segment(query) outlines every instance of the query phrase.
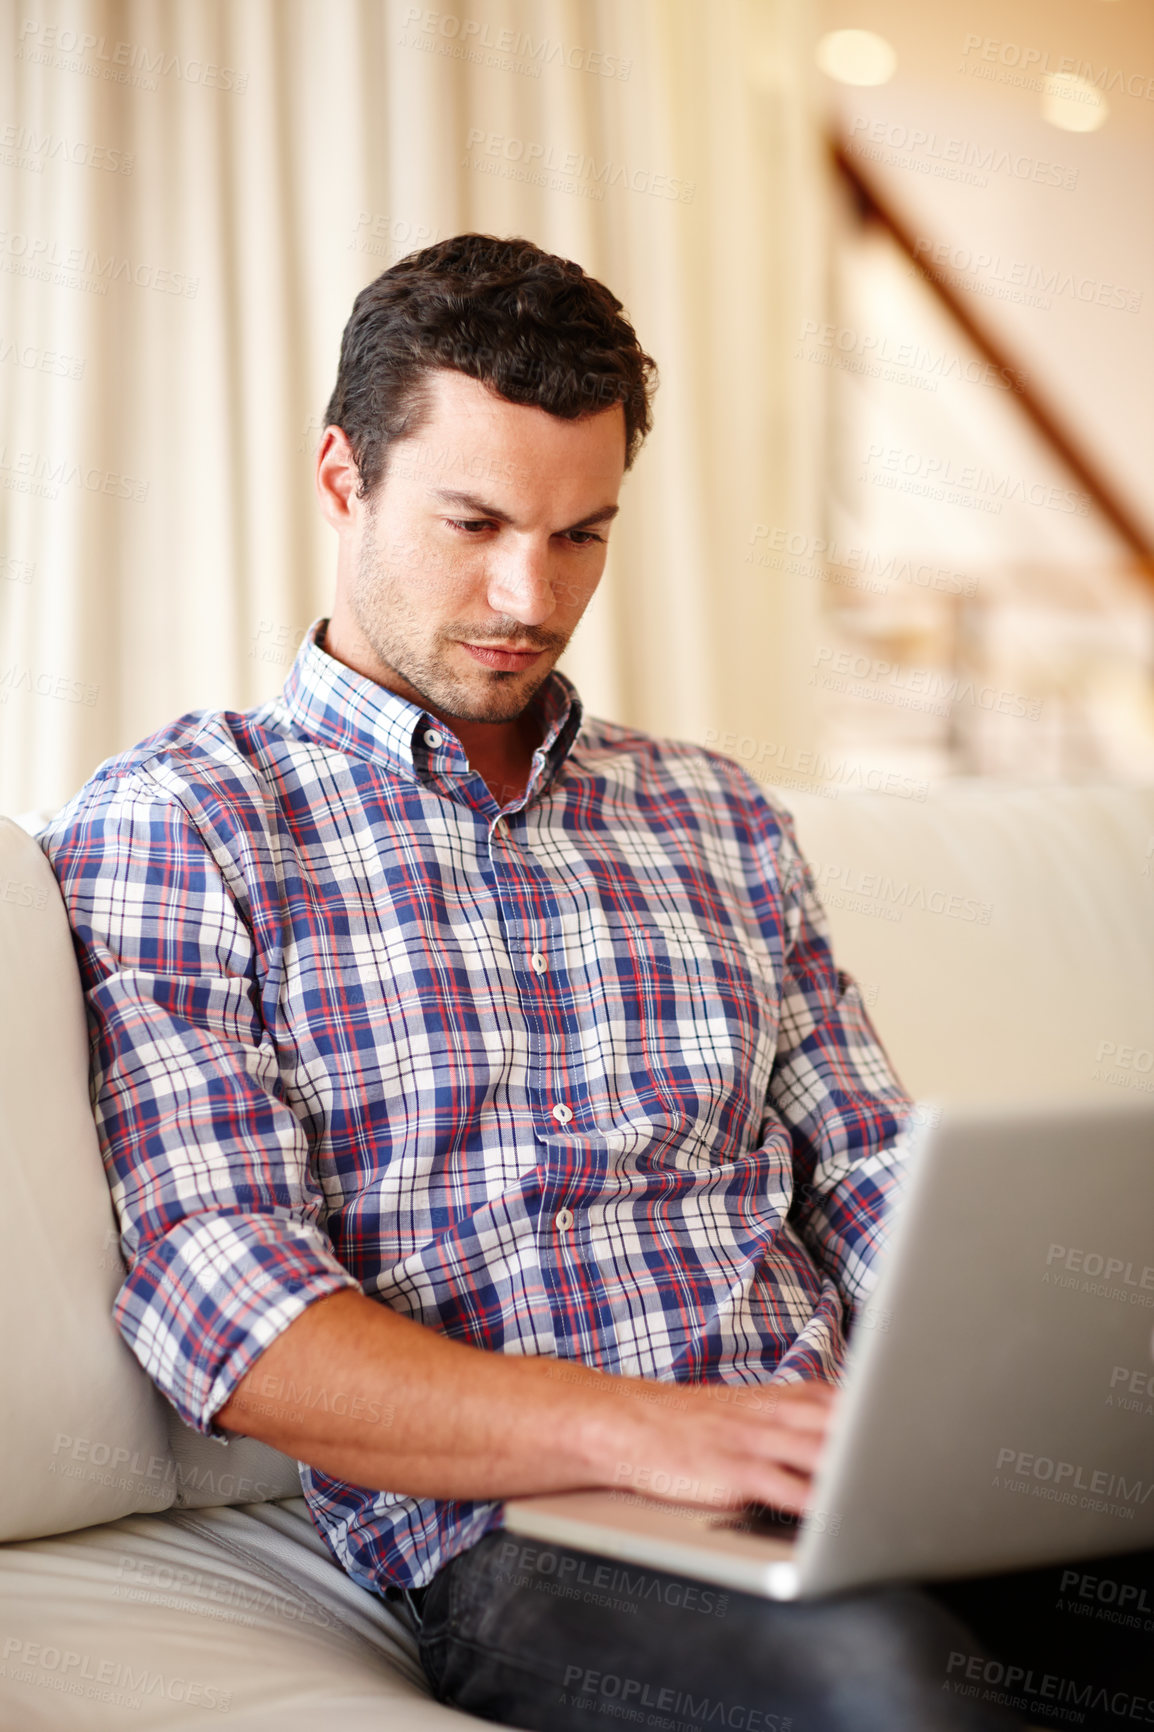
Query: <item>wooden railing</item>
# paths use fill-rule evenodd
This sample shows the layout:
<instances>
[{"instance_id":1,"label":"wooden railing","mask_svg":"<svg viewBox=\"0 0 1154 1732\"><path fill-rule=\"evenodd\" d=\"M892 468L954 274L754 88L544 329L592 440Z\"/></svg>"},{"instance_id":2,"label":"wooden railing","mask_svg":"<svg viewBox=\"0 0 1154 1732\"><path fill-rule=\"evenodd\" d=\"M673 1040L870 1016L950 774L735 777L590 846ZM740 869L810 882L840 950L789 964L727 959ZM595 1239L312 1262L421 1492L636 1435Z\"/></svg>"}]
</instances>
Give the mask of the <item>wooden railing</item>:
<instances>
[{"instance_id":1,"label":"wooden railing","mask_svg":"<svg viewBox=\"0 0 1154 1732\"><path fill-rule=\"evenodd\" d=\"M863 219L881 224L978 352L998 369L1019 407L1058 458L1077 479L1102 514L1134 554L1138 572L1154 586L1154 542L1099 465L1033 389L1007 349L931 265L925 248L915 244L915 239L890 202L836 139L831 146L834 164L849 185Z\"/></svg>"}]
</instances>

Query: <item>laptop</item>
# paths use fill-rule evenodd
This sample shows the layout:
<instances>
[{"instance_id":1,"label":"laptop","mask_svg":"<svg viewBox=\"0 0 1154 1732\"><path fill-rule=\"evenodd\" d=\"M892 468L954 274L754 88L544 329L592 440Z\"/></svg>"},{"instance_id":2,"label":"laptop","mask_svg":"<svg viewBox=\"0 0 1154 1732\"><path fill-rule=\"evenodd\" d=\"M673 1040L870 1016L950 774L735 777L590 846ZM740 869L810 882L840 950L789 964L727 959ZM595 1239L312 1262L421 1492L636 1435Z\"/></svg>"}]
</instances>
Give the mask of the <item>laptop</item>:
<instances>
[{"instance_id":1,"label":"laptop","mask_svg":"<svg viewBox=\"0 0 1154 1732\"><path fill-rule=\"evenodd\" d=\"M622 1487L512 1499L504 1507L510 1532L778 1599L806 1598L889 1580L927 1580L982 1574L1154 1547L1154 1102L1085 1103L981 1112L924 1110L876 1289L851 1335L837 1415L815 1480L812 1510L801 1521L755 1509L738 1512L667 1504Z\"/></svg>"}]
</instances>

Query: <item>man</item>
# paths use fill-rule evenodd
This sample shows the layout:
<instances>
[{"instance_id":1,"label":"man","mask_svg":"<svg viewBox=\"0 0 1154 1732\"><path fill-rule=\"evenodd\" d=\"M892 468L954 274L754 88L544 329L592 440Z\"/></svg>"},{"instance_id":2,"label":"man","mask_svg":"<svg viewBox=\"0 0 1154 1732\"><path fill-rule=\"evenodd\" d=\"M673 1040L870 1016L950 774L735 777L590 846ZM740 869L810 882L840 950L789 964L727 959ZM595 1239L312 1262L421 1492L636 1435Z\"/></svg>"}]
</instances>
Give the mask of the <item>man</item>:
<instances>
[{"instance_id":1,"label":"man","mask_svg":"<svg viewBox=\"0 0 1154 1732\"><path fill-rule=\"evenodd\" d=\"M317 457L317 496L339 542L335 606L309 630L279 698L246 713L192 712L102 766L41 837L71 913L93 1037L93 1098L129 1270L114 1311L125 1340L185 1421L208 1435L253 1434L301 1460L304 1496L335 1558L367 1589L404 1601L435 1693L486 1717L550 1729L599 1725L635 1700L676 1726L978 1728L1007 1722L944 1688L950 1653L979 1650L938 1601L895 1588L805 1608L712 1593L635 1570L617 1593L554 1591L589 1575L574 1553L510 1541L500 1527L504 1497L583 1486L701 1487L703 1499L804 1509L831 1411L847 1325L869 1287L903 1157L908 1105L849 978L835 970L818 901L788 815L728 758L589 718L555 664L599 583L623 477L649 427L654 367L608 289L528 243L465 234L404 259L357 296Z\"/></svg>"}]
</instances>

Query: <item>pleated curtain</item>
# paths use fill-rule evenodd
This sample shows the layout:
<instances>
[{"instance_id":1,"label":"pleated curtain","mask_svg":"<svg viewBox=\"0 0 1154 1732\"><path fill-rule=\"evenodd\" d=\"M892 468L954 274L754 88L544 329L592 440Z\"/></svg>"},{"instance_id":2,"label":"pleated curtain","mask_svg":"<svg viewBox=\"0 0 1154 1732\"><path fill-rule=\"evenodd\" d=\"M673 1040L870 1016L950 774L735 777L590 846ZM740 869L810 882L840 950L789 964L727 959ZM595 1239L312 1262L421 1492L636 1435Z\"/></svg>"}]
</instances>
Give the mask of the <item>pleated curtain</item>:
<instances>
[{"instance_id":1,"label":"pleated curtain","mask_svg":"<svg viewBox=\"0 0 1154 1732\"><path fill-rule=\"evenodd\" d=\"M106 757L191 708L250 706L279 688L306 623L331 605L336 544L313 503L312 456L345 322L358 289L411 248L466 229L523 236L580 262L617 292L661 370L654 432L627 482L606 578L563 663L594 713L682 738L752 737L784 753L812 743L816 589L748 559L759 526L817 532L823 380L793 358L802 324L822 306L826 174L812 88L813 9L795 0L464 0L456 13L390 0L67 0L48 8L2 0L0 41L0 813L59 806Z\"/></svg>"}]
</instances>

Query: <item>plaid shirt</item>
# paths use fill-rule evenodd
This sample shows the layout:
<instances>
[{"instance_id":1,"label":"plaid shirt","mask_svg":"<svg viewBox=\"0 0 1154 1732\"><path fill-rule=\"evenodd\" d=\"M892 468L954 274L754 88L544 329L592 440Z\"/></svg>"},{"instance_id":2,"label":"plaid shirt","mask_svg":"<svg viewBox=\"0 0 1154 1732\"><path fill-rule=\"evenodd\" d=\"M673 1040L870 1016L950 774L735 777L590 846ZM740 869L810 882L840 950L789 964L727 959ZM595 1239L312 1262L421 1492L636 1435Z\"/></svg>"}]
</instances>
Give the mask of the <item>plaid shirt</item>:
<instances>
[{"instance_id":1,"label":"plaid shirt","mask_svg":"<svg viewBox=\"0 0 1154 1732\"><path fill-rule=\"evenodd\" d=\"M583 716L574 687L554 671L540 694L545 733L525 795L500 807L444 724L330 657L313 622L278 698L246 712L192 711L102 766L39 836L67 905L83 979L91 1041L93 1105L128 1269L113 1312L126 1342L184 1421L221 1438L213 1417L271 1341L313 1301L348 1285L450 1336L492 1351L573 1359L615 1374L736 1384L839 1372L845 1319L865 1293L906 1145L910 1111L850 978L834 969L818 898L787 814L731 759ZM303 1493L335 1557L366 1588L419 1584L501 1521L499 1502L426 1499L359 1488L302 1465ZM313 1406L336 1398L322 1390L296 1393Z\"/></svg>"}]
</instances>

